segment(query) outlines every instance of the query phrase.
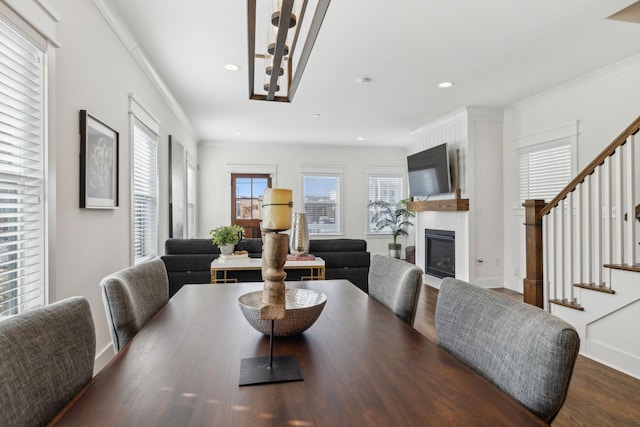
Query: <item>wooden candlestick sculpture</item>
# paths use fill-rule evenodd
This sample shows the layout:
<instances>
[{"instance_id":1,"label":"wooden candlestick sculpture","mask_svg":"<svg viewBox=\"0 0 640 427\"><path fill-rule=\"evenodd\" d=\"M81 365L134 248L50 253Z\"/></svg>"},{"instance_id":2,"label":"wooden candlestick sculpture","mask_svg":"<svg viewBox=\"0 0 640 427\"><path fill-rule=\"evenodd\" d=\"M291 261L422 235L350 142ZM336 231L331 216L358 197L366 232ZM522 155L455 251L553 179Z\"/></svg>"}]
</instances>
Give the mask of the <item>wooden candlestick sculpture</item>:
<instances>
[{"instance_id":1,"label":"wooden candlestick sculpture","mask_svg":"<svg viewBox=\"0 0 640 427\"><path fill-rule=\"evenodd\" d=\"M292 189L267 188L263 197L262 212L262 228L265 232L264 247L262 257L262 275L265 282L264 286L261 313L260 318L266 320L284 319L286 306L285 297L285 282L286 274L284 270L288 249L288 235L277 232L288 230L291 226L292 204Z\"/></svg>"},{"instance_id":2,"label":"wooden candlestick sculpture","mask_svg":"<svg viewBox=\"0 0 640 427\"><path fill-rule=\"evenodd\" d=\"M273 357L274 325L276 320L285 318L286 311L285 282L286 274L284 270L288 252L288 235L278 233L287 230L291 227L292 205L292 191L287 189L277 189L267 188L262 201L261 212L262 229L264 238L264 246L262 256L262 274L264 282L260 319L271 321L271 330L268 357L257 357L242 359L239 386L304 380L302 374L297 356L287 355Z\"/></svg>"},{"instance_id":3,"label":"wooden candlestick sculpture","mask_svg":"<svg viewBox=\"0 0 640 427\"><path fill-rule=\"evenodd\" d=\"M283 268L287 258L288 240L288 235L275 232L267 232L265 235L264 247L262 259L262 276L264 281L263 300L262 298L263 305L260 312L260 319L271 320L283 319L285 316L286 303L285 298L285 283L286 273Z\"/></svg>"}]
</instances>

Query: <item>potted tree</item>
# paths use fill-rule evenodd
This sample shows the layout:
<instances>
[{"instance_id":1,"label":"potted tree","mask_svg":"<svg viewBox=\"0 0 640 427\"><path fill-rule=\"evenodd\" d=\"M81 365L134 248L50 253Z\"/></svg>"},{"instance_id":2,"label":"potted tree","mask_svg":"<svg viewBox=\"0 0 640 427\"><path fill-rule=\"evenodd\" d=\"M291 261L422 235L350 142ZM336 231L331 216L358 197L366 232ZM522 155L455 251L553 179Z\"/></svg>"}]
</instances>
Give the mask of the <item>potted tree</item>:
<instances>
[{"instance_id":1,"label":"potted tree","mask_svg":"<svg viewBox=\"0 0 640 427\"><path fill-rule=\"evenodd\" d=\"M243 227L236 225L229 225L225 226L220 226L211 230L210 233L213 243L219 247L222 254L229 255L233 253L235 245L239 243L242 238L242 236L245 231Z\"/></svg>"},{"instance_id":2,"label":"potted tree","mask_svg":"<svg viewBox=\"0 0 640 427\"><path fill-rule=\"evenodd\" d=\"M413 224L409 219L415 216L415 213L408 210L407 205L407 200L405 199L397 203L395 206L384 200L379 200L371 201L367 206L377 208L370 221L375 225L376 231L389 230L393 237L393 243L389 243L389 256L396 258L400 258L401 248L401 244L397 243L397 236L408 235L407 228Z\"/></svg>"}]
</instances>

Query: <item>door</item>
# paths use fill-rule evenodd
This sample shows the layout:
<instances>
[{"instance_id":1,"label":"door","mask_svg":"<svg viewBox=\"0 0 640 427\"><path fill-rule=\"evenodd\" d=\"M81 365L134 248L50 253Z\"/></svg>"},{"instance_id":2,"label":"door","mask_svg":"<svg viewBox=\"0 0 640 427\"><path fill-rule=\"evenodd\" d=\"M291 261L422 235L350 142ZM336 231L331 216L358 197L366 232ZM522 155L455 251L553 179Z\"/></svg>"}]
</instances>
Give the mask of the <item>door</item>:
<instances>
[{"instance_id":1,"label":"door","mask_svg":"<svg viewBox=\"0 0 640 427\"><path fill-rule=\"evenodd\" d=\"M271 187L271 178L270 174L231 174L232 195L231 206L231 223L239 225L245 228L245 237L253 237L257 238L261 237L259 213L259 196L263 196L265 188Z\"/></svg>"}]
</instances>

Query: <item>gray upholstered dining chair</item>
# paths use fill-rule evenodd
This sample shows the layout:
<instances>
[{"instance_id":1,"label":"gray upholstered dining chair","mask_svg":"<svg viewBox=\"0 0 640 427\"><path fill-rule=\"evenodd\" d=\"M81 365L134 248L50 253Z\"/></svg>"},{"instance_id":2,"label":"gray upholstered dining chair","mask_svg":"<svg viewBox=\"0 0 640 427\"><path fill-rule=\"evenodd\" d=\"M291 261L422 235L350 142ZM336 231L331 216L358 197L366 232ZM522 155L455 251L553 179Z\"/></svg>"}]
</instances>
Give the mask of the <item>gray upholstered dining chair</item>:
<instances>
[{"instance_id":1,"label":"gray upholstered dining chair","mask_svg":"<svg viewBox=\"0 0 640 427\"><path fill-rule=\"evenodd\" d=\"M168 276L164 262L159 257L111 274L101 281L102 295L113 345L115 352L120 351L151 318L168 302Z\"/></svg>"},{"instance_id":2,"label":"gray upholstered dining chair","mask_svg":"<svg viewBox=\"0 0 640 427\"><path fill-rule=\"evenodd\" d=\"M406 322L413 326L415 318L420 293L422 286L422 270L415 265L402 260L381 255L373 254L371 261L368 278L369 288L369 295L387 307Z\"/></svg>"},{"instance_id":3,"label":"gray upholstered dining chair","mask_svg":"<svg viewBox=\"0 0 640 427\"><path fill-rule=\"evenodd\" d=\"M43 307L36 308L0 321L0 416L0 426L33 426L46 424L92 379L96 347L95 328L88 301L82 297L71 297Z\"/></svg>"},{"instance_id":4,"label":"gray upholstered dining chair","mask_svg":"<svg viewBox=\"0 0 640 427\"><path fill-rule=\"evenodd\" d=\"M564 321L539 308L515 300L503 294L451 278L445 278L441 284L438 296L435 321L439 345L479 373L545 421L551 422L564 403L580 345L580 339L575 329Z\"/></svg>"}]
</instances>

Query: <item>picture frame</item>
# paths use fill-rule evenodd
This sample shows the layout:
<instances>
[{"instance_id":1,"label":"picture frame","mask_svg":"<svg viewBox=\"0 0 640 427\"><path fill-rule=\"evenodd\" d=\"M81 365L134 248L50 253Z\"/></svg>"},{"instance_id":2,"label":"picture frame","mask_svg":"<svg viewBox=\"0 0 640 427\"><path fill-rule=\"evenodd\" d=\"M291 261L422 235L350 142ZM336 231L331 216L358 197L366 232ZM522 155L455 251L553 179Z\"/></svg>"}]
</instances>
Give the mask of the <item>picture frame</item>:
<instances>
[{"instance_id":1,"label":"picture frame","mask_svg":"<svg viewBox=\"0 0 640 427\"><path fill-rule=\"evenodd\" d=\"M80 208L93 209L116 209L119 205L119 133L84 110L80 110L79 116L80 120Z\"/></svg>"}]
</instances>

